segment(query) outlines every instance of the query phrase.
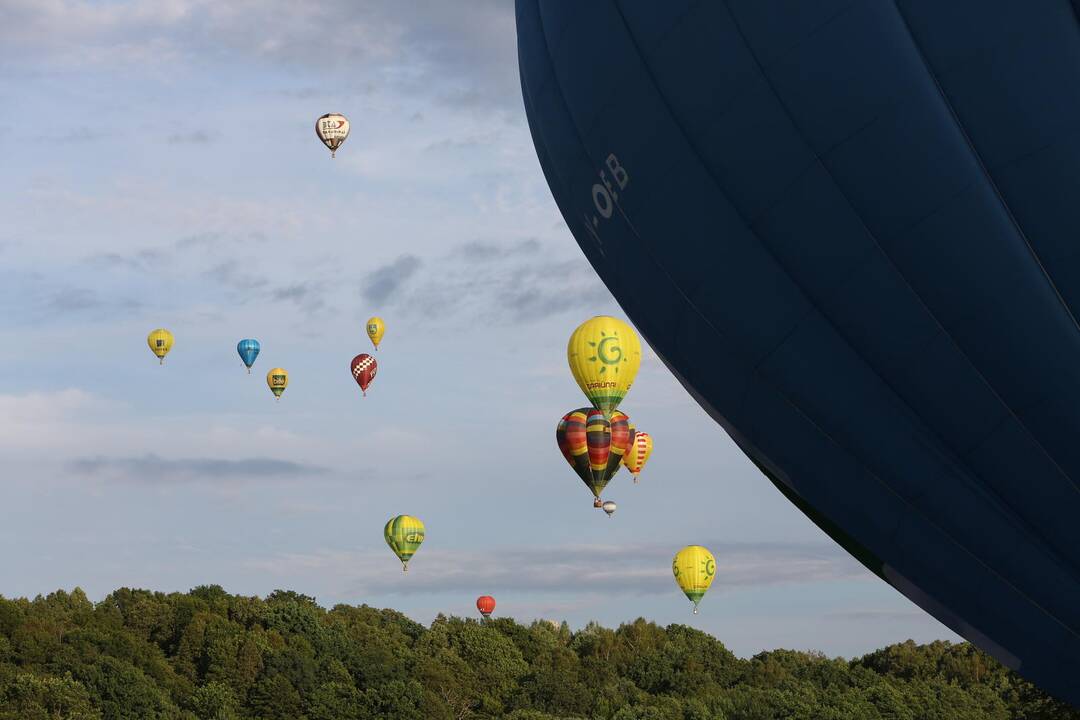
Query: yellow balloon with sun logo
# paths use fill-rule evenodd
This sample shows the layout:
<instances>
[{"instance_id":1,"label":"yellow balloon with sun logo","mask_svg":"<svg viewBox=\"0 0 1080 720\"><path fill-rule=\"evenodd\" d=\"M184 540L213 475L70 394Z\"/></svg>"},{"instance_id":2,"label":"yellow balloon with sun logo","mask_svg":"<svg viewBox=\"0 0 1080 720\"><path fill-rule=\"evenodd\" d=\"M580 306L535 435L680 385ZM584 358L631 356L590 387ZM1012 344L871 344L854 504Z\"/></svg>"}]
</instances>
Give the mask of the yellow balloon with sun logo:
<instances>
[{"instance_id":1,"label":"yellow balloon with sun logo","mask_svg":"<svg viewBox=\"0 0 1080 720\"><path fill-rule=\"evenodd\" d=\"M631 387L640 366L641 358L641 345L635 331L624 321L608 316L598 316L587 321L578 327L570 337L567 350L569 365L575 380L593 406L607 417L616 409Z\"/></svg>"},{"instance_id":2,"label":"yellow balloon with sun logo","mask_svg":"<svg viewBox=\"0 0 1080 720\"><path fill-rule=\"evenodd\" d=\"M376 350L377 350L385 331L385 323L379 316L373 316L366 321L366 331Z\"/></svg>"},{"instance_id":3,"label":"yellow balloon with sun logo","mask_svg":"<svg viewBox=\"0 0 1080 720\"><path fill-rule=\"evenodd\" d=\"M266 378L267 383L276 400L278 401L288 385L289 379L288 372L282 368L274 368L268 371Z\"/></svg>"},{"instance_id":4,"label":"yellow balloon with sun logo","mask_svg":"<svg viewBox=\"0 0 1080 720\"><path fill-rule=\"evenodd\" d=\"M147 338L147 342L154 355L159 358L160 364L164 364L164 359L171 349L173 345L174 339L172 333L166 329L162 328L158 328L150 332Z\"/></svg>"},{"instance_id":5,"label":"yellow balloon with sun logo","mask_svg":"<svg viewBox=\"0 0 1080 720\"><path fill-rule=\"evenodd\" d=\"M679 586L689 599L693 602L695 615L698 611L698 604L713 582L716 570L715 558L707 548L697 545L692 545L684 548L677 553L673 560L672 567L674 576Z\"/></svg>"}]
</instances>

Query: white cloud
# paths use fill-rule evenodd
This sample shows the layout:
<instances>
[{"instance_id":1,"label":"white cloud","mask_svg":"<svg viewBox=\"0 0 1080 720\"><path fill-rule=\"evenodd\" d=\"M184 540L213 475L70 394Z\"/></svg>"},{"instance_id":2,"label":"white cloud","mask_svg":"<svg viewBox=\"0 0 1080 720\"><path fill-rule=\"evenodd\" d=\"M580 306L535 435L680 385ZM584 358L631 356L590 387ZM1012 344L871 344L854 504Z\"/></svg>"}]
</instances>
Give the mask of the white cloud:
<instances>
[{"instance_id":1,"label":"white cloud","mask_svg":"<svg viewBox=\"0 0 1080 720\"><path fill-rule=\"evenodd\" d=\"M299 3L286 0L142 0L103 3L90 0L10 0L0 5L0 55L26 66L77 69L98 66L133 67L152 71L228 56L295 67L336 77L336 84L388 83L458 106L504 106L517 81L514 53L515 33L512 3L498 0L460 0L450 3L433 0L405 3L388 0L329 0L318 3Z\"/></svg>"},{"instance_id":2,"label":"white cloud","mask_svg":"<svg viewBox=\"0 0 1080 720\"><path fill-rule=\"evenodd\" d=\"M21 394L0 395L0 448L27 450L53 449L81 431L81 422L95 410L105 410L116 405L81 389L68 388L64 390L49 392L32 392Z\"/></svg>"},{"instance_id":3,"label":"white cloud","mask_svg":"<svg viewBox=\"0 0 1080 720\"><path fill-rule=\"evenodd\" d=\"M98 456L75 459L69 466L74 473L89 477L130 481L145 483L200 482L223 483L274 481L280 479L293 479L325 474L328 470L320 466L262 457L237 459L199 458L162 458L152 453L139 457L118 457Z\"/></svg>"},{"instance_id":4,"label":"white cloud","mask_svg":"<svg viewBox=\"0 0 1080 720\"><path fill-rule=\"evenodd\" d=\"M295 448L302 447L313 456L327 447L323 441L267 424L249 426L245 418L218 415L161 417L150 423L130 405L79 389L67 389L62 391L0 395L0 448L9 455L36 456L49 462L81 459L80 472L101 477L131 476L165 447L171 458L158 461L170 477L188 476L201 465L204 471L216 464L217 475L236 475L238 470L251 465L231 465L239 457L255 458L279 470L290 468L297 472L321 470L323 464L298 457Z\"/></svg>"}]
</instances>

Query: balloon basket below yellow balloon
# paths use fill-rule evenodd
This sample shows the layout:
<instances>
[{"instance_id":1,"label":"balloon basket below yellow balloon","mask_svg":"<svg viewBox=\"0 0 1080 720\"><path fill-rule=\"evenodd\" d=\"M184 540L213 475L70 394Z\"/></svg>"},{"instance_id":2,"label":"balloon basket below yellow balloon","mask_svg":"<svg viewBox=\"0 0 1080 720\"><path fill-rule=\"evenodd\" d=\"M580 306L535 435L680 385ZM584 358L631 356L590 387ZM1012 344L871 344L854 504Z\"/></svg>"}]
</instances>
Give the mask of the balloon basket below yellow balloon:
<instances>
[{"instance_id":1,"label":"balloon basket below yellow balloon","mask_svg":"<svg viewBox=\"0 0 1080 720\"><path fill-rule=\"evenodd\" d=\"M408 563L402 563L403 572L407 572L408 569L407 564Z\"/></svg>"},{"instance_id":2,"label":"balloon basket below yellow balloon","mask_svg":"<svg viewBox=\"0 0 1080 720\"><path fill-rule=\"evenodd\" d=\"M164 363L164 358L159 358L159 365L163 365Z\"/></svg>"}]
</instances>

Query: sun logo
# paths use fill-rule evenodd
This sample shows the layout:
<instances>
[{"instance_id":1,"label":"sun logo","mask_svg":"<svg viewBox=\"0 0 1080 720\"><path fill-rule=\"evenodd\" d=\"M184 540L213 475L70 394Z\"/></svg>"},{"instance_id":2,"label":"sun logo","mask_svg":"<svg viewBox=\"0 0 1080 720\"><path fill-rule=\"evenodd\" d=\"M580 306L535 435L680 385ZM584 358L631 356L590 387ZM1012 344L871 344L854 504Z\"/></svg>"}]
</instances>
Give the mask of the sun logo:
<instances>
[{"instance_id":1,"label":"sun logo","mask_svg":"<svg viewBox=\"0 0 1080 720\"><path fill-rule=\"evenodd\" d=\"M628 361L623 355L617 331L609 335L601 331L601 338L598 342L588 341L588 345L595 349L596 354L588 358L589 363L598 361L602 364L599 370L600 375L605 373L609 367L613 368L614 375L619 373L619 363Z\"/></svg>"}]
</instances>

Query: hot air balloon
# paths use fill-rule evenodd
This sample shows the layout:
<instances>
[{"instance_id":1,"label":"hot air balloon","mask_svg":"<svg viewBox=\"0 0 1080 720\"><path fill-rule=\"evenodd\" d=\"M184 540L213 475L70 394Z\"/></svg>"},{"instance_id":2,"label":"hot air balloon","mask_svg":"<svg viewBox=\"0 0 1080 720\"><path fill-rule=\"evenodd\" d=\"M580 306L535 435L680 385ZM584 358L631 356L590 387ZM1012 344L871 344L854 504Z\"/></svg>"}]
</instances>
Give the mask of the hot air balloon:
<instances>
[{"instance_id":1,"label":"hot air balloon","mask_svg":"<svg viewBox=\"0 0 1080 720\"><path fill-rule=\"evenodd\" d=\"M387 543L402 563L403 571L407 571L407 564L425 539L425 529L423 523L417 518L407 515L400 515L390 519L384 529L384 537Z\"/></svg>"},{"instance_id":2,"label":"hot air balloon","mask_svg":"<svg viewBox=\"0 0 1080 720\"><path fill-rule=\"evenodd\" d=\"M485 595L479 597L476 602L476 607L483 617L484 619L488 619L494 610L496 605L495 599L491 596Z\"/></svg>"},{"instance_id":3,"label":"hot air balloon","mask_svg":"<svg viewBox=\"0 0 1080 720\"><path fill-rule=\"evenodd\" d=\"M602 507L600 495L604 488L617 471L629 442L628 419L626 415L618 411L613 412L610 423L596 408L582 408L566 414L559 422L556 432L556 440L559 448L570 465L594 495L594 507Z\"/></svg>"},{"instance_id":4,"label":"hot air balloon","mask_svg":"<svg viewBox=\"0 0 1080 720\"><path fill-rule=\"evenodd\" d=\"M638 483L639 475L651 453L653 445L651 437L648 433L637 431L631 423L629 430L629 446L623 457L623 463L634 477L634 484Z\"/></svg>"},{"instance_id":5,"label":"hot air balloon","mask_svg":"<svg viewBox=\"0 0 1080 720\"><path fill-rule=\"evenodd\" d=\"M288 385L289 379L287 371L282 368L274 368L267 372L266 380L268 385L276 400L278 401Z\"/></svg>"},{"instance_id":6,"label":"hot air balloon","mask_svg":"<svg viewBox=\"0 0 1080 720\"><path fill-rule=\"evenodd\" d=\"M673 559L672 568L675 579L679 586L693 604L693 613L698 614L698 605L704 595L712 584L716 572L715 558L707 548L697 545L691 545L680 550Z\"/></svg>"},{"instance_id":7,"label":"hot air balloon","mask_svg":"<svg viewBox=\"0 0 1080 720\"><path fill-rule=\"evenodd\" d=\"M318 118L315 126L316 134L323 143L331 152L331 158L335 157L336 151L347 139L350 127L349 121L343 115L336 113L329 113Z\"/></svg>"},{"instance_id":8,"label":"hot air balloon","mask_svg":"<svg viewBox=\"0 0 1080 720\"><path fill-rule=\"evenodd\" d=\"M172 333L166 329L162 328L158 328L150 332L147 338L147 343L151 350L159 359L159 364L164 364L165 357L170 351L174 341Z\"/></svg>"},{"instance_id":9,"label":"hot air balloon","mask_svg":"<svg viewBox=\"0 0 1080 720\"><path fill-rule=\"evenodd\" d=\"M626 323L618 319L606 316L597 316L580 325L570 337L567 350L568 360L573 377L593 406L609 417L628 392L639 369L641 358L640 342L634 330Z\"/></svg>"},{"instance_id":10,"label":"hot air balloon","mask_svg":"<svg viewBox=\"0 0 1080 720\"><path fill-rule=\"evenodd\" d=\"M517 0L517 36L524 103L541 165L565 220L599 276L666 366L786 497L868 568L944 624L1047 690L1080 706L1080 331L1080 281L1075 250L1080 231L1080 155L1074 134L1080 118L1080 50L1073 4L1000 1L858 3L746 1L740 2L649 3Z\"/></svg>"},{"instance_id":11,"label":"hot air balloon","mask_svg":"<svg viewBox=\"0 0 1080 720\"><path fill-rule=\"evenodd\" d=\"M367 320L366 325L366 331L376 350L377 350L385 331L385 323L380 317L374 316Z\"/></svg>"},{"instance_id":12,"label":"hot air balloon","mask_svg":"<svg viewBox=\"0 0 1080 720\"><path fill-rule=\"evenodd\" d=\"M617 508L617 505L614 501L608 500L603 502L601 506L602 510L606 513L609 518L614 514Z\"/></svg>"},{"instance_id":13,"label":"hot air balloon","mask_svg":"<svg viewBox=\"0 0 1080 720\"><path fill-rule=\"evenodd\" d=\"M242 339L237 346L237 351L246 367L249 374L252 367L260 351L260 345L258 341L254 339Z\"/></svg>"},{"instance_id":14,"label":"hot air balloon","mask_svg":"<svg viewBox=\"0 0 1080 720\"><path fill-rule=\"evenodd\" d=\"M360 387L364 396L366 396L366 390L374 379L377 372L377 363L375 358L365 353L362 353L353 358L350 365L352 375L357 383Z\"/></svg>"}]
</instances>

